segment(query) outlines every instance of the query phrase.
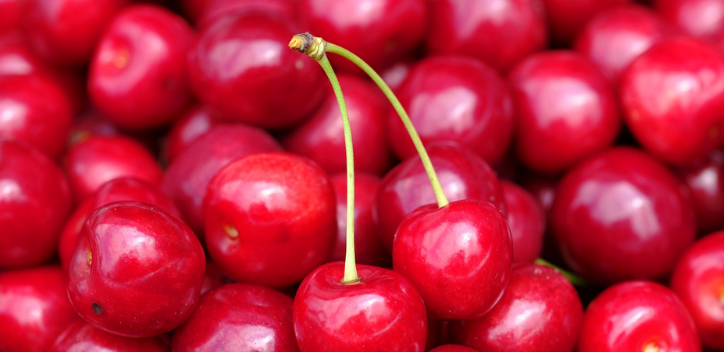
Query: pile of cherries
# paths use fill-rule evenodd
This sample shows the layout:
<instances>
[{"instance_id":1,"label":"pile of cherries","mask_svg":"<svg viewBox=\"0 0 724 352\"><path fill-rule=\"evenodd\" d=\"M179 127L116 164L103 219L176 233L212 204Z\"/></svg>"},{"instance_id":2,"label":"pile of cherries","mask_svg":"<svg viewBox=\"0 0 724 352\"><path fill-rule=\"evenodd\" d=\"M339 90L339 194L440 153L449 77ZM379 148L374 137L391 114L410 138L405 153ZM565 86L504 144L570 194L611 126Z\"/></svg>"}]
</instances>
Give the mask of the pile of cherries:
<instances>
[{"instance_id":1,"label":"pile of cherries","mask_svg":"<svg viewBox=\"0 0 724 352\"><path fill-rule=\"evenodd\" d=\"M398 351L657 352L724 351L724 0L33 0L0 0L0 352L123 351ZM331 52L327 55L338 75L349 115L356 173L346 171L345 139L338 100L316 60L288 48L293 35L307 31L358 55L381 74L408 113L435 170L440 188L437 192L403 123L383 92L353 62ZM354 249L346 247L348 179L354 179Z\"/></svg>"}]
</instances>

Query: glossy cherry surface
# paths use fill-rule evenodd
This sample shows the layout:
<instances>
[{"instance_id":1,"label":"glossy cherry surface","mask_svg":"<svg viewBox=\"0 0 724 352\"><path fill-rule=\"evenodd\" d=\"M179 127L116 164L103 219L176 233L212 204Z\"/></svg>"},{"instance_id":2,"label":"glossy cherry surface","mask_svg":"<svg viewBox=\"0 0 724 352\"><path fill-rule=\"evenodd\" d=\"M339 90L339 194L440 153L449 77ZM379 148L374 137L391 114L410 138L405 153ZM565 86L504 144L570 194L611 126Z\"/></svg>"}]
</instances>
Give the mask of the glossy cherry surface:
<instances>
[{"instance_id":1,"label":"glossy cherry surface","mask_svg":"<svg viewBox=\"0 0 724 352\"><path fill-rule=\"evenodd\" d=\"M507 222L510 229L513 246L513 263L529 263L540 257L542 249L544 235L546 227L546 214L540 202L530 193L520 186L510 181L502 180L500 183L502 188L507 210Z\"/></svg>"},{"instance_id":2,"label":"glossy cherry surface","mask_svg":"<svg viewBox=\"0 0 724 352\"><path fill-rule=\"evenodd\" d=\"M259 14L251 14L220 21L201 32L195 45L189 52L189 75L193 91L202 102L209 106L212 112L225 120L249 123L267 128L283 128L301 122L323 99L327 90L316 88L325 86L323 70L311 58L289 49L288 42L293 35L303 31L280 19Z\"/></svg>"},{"instance_id":3,"label":"glossy cherry surface","mask_svg":"<svg viewBox=\"0 0 724 352\"><path fill-rule=\"evenodd\" d=\"M427 146L436 141L454 141L475 152L492 165L496 165L502 158L509 145L513 135L515 121L510 91L506 82L494 69L478 60L463 56L442 56L425 58L414 65L397 93L400 102L405 108L423 143ZM418 154L400 118L394 110L390 110L388 117L388 138L396 155L402 159Z\"/></svg>"},{"instance_id":4,"label":"glossy cherry surface","mask_svg":"<svg viewBox=\"0 0 724 352\"><path fill-rule=\"evenodd\" d=\"M51 347L56 338L67 326L80 319L73 309L67 297L65 280L61 269L56 266L35 267L37 268L9 271L0 273L0 328L0 350L4 352L45 352Z\"/></svg>"},{"instance_id":5,"label":"glossy cherry surface","mask_svg":"<svg viewBox=\"0 0 724 352\"><path fill-rule=\"evenodd\" d=\"M583 317L583 307L576 291L563 275L551 268L534 264L524 264L512 270L509 282L501 299L489 313L477 319L452 322L450 329L454 342L472 347L480 351L497 352L519 351L540 352L571 352L575 346Z\"/></svg>"},{"instance_id":6,"label":"glossy cherry surface","mask_svg":"<svg viewBox=\"0 0 724 352\"><path fill-rule=\"evenodd\" d=\"M298 352L292 319L293 300L282 293L266 287L246 284L227 284L211 291L202 297L197 309L185 324L175 330L172 340L172 350L176 352L214 351L221 352L244 351L273 352Z\"/></svg>"},{"instance_id":7,"label":"glossy cherry surface","mask_svg":"<svg viewBox=\"0 0 724 352\"><path fill-rule=\"evenodd\" d=\"M55 342L49 350L51 352L88 351L119 352L166 352L170 350L157 338L130 338L110 333L94 327L90 324L81 320L66 328L58 337Z\"/></svg>"},{"instance_id":8,"label":"glossy cherry surface","mask_svg":"<svg viewBox=\"0 0 724 352\"><path fill-rule=\"evenodd\" d=\"M17 142L6 140L0 142L0 215L0 268L15 268L28 267L40 264L51 258L56 249L61 229L72 208L72 200L67 179L59 167L45 155L33 148Z\"/></svg>"},{"instance_id":9,"label":"glossy cherry surface","mask_svg":"<svg viewBox=\"0 0 724 352\"><path fill-rule=\"evenodd\" d=\"M696 218L697 227L700 234L704 234L724 229L724 218L720 215L724 213L724 151L715 148L704 160L691 166L677 170L678 177L687 185Z\"/></svg>"},{"instance_id":10,"label":"glossy cherry surface","mask_svg":"<svg viewBox=\"0 0 724 352\"><path fill-rule=\"evenodd\" d=\"M360 281L353 284L341 284L345 265L341 262L326 264L316 269L306 277L300 286L294 301L293 321L300 352L349 351L399 351L424 352L428 326L424 302L413 285L401 275L390 270L372 266L356 265Z\"/></svg>"},{"instance_id":11,"label":"glossy cherry surface","mask_svg":"<svg viewBox=\"0 0 724 352\"><path fill-rule=\"evenodd\" d=\"M596 152L604 149L613 143L620 129L621 121L618 113L616 96L612 86L593 63L581 55L571 51L554 51L531 55L514 68L510 75L510 79L517 115L515 150L521 162L531 169L542 173L553 174L562 172L578 161Z\"/></svg>"},{"instance_id":12,"label":"glossy cherry surface","mask_svg":"<svg viewBox=\"0 0 724 352\"><path fill-rule=\"evenodd\" d=\"M681 37L665 40L654 45L632 62L622 75L620 84L621 98L626 123L638 142L650 152L665 161L673 164L684 165L703 157L724 139L724 118L720 112L724 107L724 81L717 78L724 75L724 55L715 47L694 39Z\"/></svg>"},{"instance_id":13,"label":"glossy cherry surface","mask_svg":"<svg viewBox=\"0 0 724 352\"><path fill-rule=\"evenodd\" d=\"M204 277L205 263L203 248L194 234L181 220L152 205L135 201L123 201L109 204L96 209L89 217L83 228L70 264L69 272L68 295L74 307L83 318L94 326L115 334L131 337L151 337L167 332L181 325L193 312L197 305Z\"/></svg>"},{"instance_id":14,"label":"glossy cherry surface","mask_svg":"<svg viewBox=\"0 0 724 352\"><path fill-rule=\"evenodd\" d=\"M585 278L593 282L608 284L631 279L657 279L667 274L687 247L693 242L696 232L693 212L688 201L684 196L680 183L669 170L651 156L641 151L625 147L618 147L599 154L579 164L566 174L560 182L551 212L550 225L568 264Z\"/></svg>"},{"instance_id":15,"label":"glossy cherry surface","mask_svg":"<svg viewBox=\"0 0 724 352\"><path fill-rule=\"evenodd\" d=\"M547 27L542 0L506 0L475 2L460 0L442 0L429 2L430 10L429 26L426 42L427 51L431 54L462 54L480 59L500 71L506 71L527 55L544 49L547 43Z\"/></svg>"},{"instance_id":16,"label":"glossy cherry surface","mask_svg":"<svg viewBox=\"0 0 724 352\"><path fill-rule=\"evenodd\" d=\"M391 251L395 232L402 219L408 214L420 206L437 202L433 190L419 157L413 157L404 161L385 175L378 191L373 209L373 216L384 246ZM465 199L478 199L490 201L505 213L505 203L498 179L494 172L482 158L470 151L451 143L433 145L427 148L431 161L434 166L442 187L449 201Z\"/></svg>"},{"instance_id":17,"label":"glossy cherry surface","mask_svg":"<svg viewBox=\"0 0 724 352\"><path fill-rule=\"evenodd\" d=\"M208 4L199 17L198 22L196 27L202 30L212 25L217 22L222 21L229 17L238 16L246 14L258 13L282 19L290 22L294 21L298 22L302 20L298 11L298 0L213 0Z\"/></svg>"},{"instance_id":18,"label":"glossy cherry surface","mask_svg":"<svg viewBox=\"0 0 724 352\"><path fill-rule=\"evenodd\" d=\"M676 265L670 278L670 287L682 301L692 316L701 342L706 347L717 350L724 349L724 335L720 332L724 331L724 232L715 232L700 239L687 249L683 256Z\"/></svg>"},{"instance_id":19,"label":"glossy cherry surface","mask_svg":"<svg viewBox=\"0 0 724 352\"><path fill-rule=\"evenodd\" d=\"M702 351L691 317L682 303L671 290L657 283L646 281L629 281L609 287L590 303L585 312L577 348L577 352L660 351L668 351L687 352Z\"/></svg>"},{"instance_id":20,"label":"glossy cherry surface","mask_svg":"<svg viewBox=\"0 0 724 352\"><path fill-rule=\"evenodd\" d=\"M115 124L123 128L134 130L144 130L162 126L170 122L185 106L191 97L186 65L186 56L194 39L194 34L190 26L179 16L164 8L151 5L132 5L119 12L106 27L94 53L89 71L88 88L92 103Z\"/></svg>"},{"instance_id":21,"label":"glossy cherry surface","mask_svg":"<svg viewBox=\"0 0 724 352\"><path fill-rule=\"evenodd\" d=\"M510 269L513 258L511 235L505 217L497 207L488 201L467 199L453 202L439 209L436 205L429 205L419 208L407 216L400 224L395 236L393 247L393 268L413 283L423 298L428 309L441 319L470 319L479 317L488 312L500 299L510 277Z\"/></svg>"},{"instance_id":22,"label":"glossy cherry surface","mask_svg":"<svg viewBox=\"0 0 724 352\"><path fill-rule=\"evenodd\" d=\"M724 48L724 1L718 0L651 0L652 4L655 10L659 13L667 20L675 25L689 35L711 42L720 48Z\"/></svg>"},{"instance_id":23,"label":"glossy cherry surface","mask_svg":"<svg viewBox=\"0 0 724 352\"><path fill-rule=\"evenodd\" d=\"M164 159L170 164L174 159L194 141L199 137L210 130L216 123L206 108L197 105L187 109L174 122L165 138L163 153Z\"/></svg>"},{"instance_id":24,"label":"glossy cherry surface","mask_svg":"<svg viewBox=\"0 0 724 352\"><path fill-rule=\"evenodd\" d=\"M466 346L461 345L445 344L447 345L442 345L429 350L431 352L477 352L477 350L471 348Z\"/></svg>"},{"instance_id":25,"label":"glossy cherry surface","mask_svg":"<svg viewBox=\"0 0 724 352\"><path fill-rule=\"evenodd\" d=\"M335 195L327 174L311 160L289 153L277 152L273 153L258 153L237 159L219 171L209 183L204 203L206 245L213 260L226 275L238 282L252 283L277 288L283 288L299 282L314 269L326 261L337 234Z\"/></svg>"},{"instance_id":26,"label":"glossy cherry surface","mask_svg":"<svg viewBox=\"0 0 724 352\"><path fill-rule=\"evenodd\" d=\"M568 44L573 40L589 20L598 13L604 10L615 6L632 2L632 0L542 0L544 5L546 15L548 20L549 32L554 43L563 44Z\"/></svg>"},{"instance_id":27,"label":"glossy cherry surface","mask_svg":"<svg viewBox=\"0 0 724 352\"><path fill-rule=\"evenodd\" d=\"M355 151L354 158L355 171L383 175L392 165L392 154L387 135L387 116L390 104L387 99L373 82L355 76L339 74L338 78L344 97L350 121L353 145ZM282 144L288 151L308 157L316 162L328 173L345 172L346 168L345 146L342 120L336 97L330 89L326 98L318 110L304 123L296 128L282 139Z\"/></svg>"},{"instance_id":28,"label":"glossy cherry surface","mask_svg":"<svg viewBox=\"0 0 724 352\"><path fill-rule=\"evenodd\" d=\"M26 14L25 12L26 8L25 1L21 0L2 0L0 3L0 34L17 31L21 29L22 24Z\"/></svg>"}]
</instances>

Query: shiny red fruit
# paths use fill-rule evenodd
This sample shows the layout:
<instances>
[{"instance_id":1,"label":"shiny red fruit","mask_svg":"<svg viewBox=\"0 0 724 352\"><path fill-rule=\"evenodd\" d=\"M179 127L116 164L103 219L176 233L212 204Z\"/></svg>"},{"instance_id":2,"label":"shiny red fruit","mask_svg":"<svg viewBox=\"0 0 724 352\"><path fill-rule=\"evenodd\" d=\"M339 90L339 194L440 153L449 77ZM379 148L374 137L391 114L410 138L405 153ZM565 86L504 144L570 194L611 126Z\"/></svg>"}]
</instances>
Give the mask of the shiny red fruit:
<instances>
[{"instance_id":1,"label":"shiny red fruit","mask_svg":"<svg viewBox=\"0 0 724 352\"><path fill-rule=\"evenodd\" d=\"M163 153L163 157L166 162L172 163L180 153L186 149L189 145L199 137L209 131L217 123L211 116L206 108L197 105L186 110L174 122L165 138Z\"/></svg>"},{"instance_id":2,"label":"shiny red fruit","mask_svg":"<svg viewBox=\"0 0 724 352\"><path fill-rule=\"evenodd\" d=\"M720 48L724 48L724 1L720 0L651 0L653 8L671 23L682 29L688 35L708 41L712 43Z\"/></svg>"},{"instance_id":3,"label":"shiny red fruit","mask_svg":"<svg viewBox=\"0 0 724 352\"><path fill-rule=\"evenodd\" d=\"M0 34L13 32L20 30L26 15L26 1L22 0L0 0Z\"/></svg>"},{"instance_id":4,"label":"shiny red fruit","mask_svg":"<svg viewBox=\"0 0 724 352\"><path fill-rule=\"evenodd\" d=\"M500 181L508 213L506 219L511 232L513 247L513 263L529 263L540 257L543 245L544 234L546 227L546 214L540 202L530 193L520 186L510 181L502 180Z\"/></svg>"},{"instance_id":5,"label":"shiny red fruit","mask_svg":"<svg viewBox=\"0 0 724 352\"><path fill-rule=\"evenodd\" d=\"M324 265L316 269L306 277L300 286L295 299L293 317L295 330L300 351L305 352L348 351L352 352L383 351L395 352L399 351L424 352L428 326L424 302L412 284L398 273L374 266L356 265L360 281L352 284L342 284L344 265L341 261Z\"/></svg>"},{"instance_id":6,"label":"shiny red fruit","mask_svg":"<svg viewBox=\"0 0 724 352\"><path fill-rule=\"evenodd\" d=\"M159 338L130 338L110 333L94 327L90 324L81 320L69 326L57 338L49 351L52 352L68 352L72 351L85 352L95 351L112 352L165 352L169 350Z\"/></svg>"},{"instance_id":7,"label":"shiny red fruit","mask_svg":"<svg viewBox=\"0 0 724 352\"><path fill-rule=\"evenodd\" d=\"M205 261L203 248L194 234L182 221L152 205L135 201L124 201L109 204L95 210L90 216L84 226L72 257L69 272L68 295L74 307L83 318L94 326L115 334L131 337L151 337L170 331L185 322L196 308L204 278Z\"/></svg>"},{"instance_id":8,"label":"shiny red fruit","mask_svg":"<svg viewBox=\"0 0 724 352\"><path fill-rule=\"evenodd\" d=\"M301 12L298 12L298 0L212 0L199 15L196 27L201 31L217 22L236 16L254 13L258 13L277 18L290 22L299 21Z\"/></svg>"},{"instance_id":9,"label":"shiny red fruit","mask_svg":"<svg viewBox=\"0 0 724 352\"><path fill-rule=\"evenodd\" d=\"M453 202L443 207L430 205L419 208L407 216L400 224L395 236L393 247L393 268L413 283L425 301L427 309L441 319L471 319L479 317L488 312L500 299L508 282L513 255L511 236L505 217L496 206L487 201L468 199Z\"/></svg>"},{"instance_id":10,"label":"shiny red fruit","mask_svg":"<svg viewBox=\"0 0 724 352\"><path fill-rule=\"evenodd\" d=\"M428 351L431 352L478 352L478 351L469 347L458 345L446 344L448 345L444 345L436 347Z\"/></svg>"},{"instance_id":11,"label":"shiny red fruit","mask_svg":"<svg viewBox=\"0 0 724 352\"><path fill-rule=\"evenodd\" d=\"M691 166L677 170L678 177L687 185L696 218L697 227L700 234L704 234L724 229L724 217L720 216L724 213L724 151L715 148L704 160Z\"/></svg>"},{"instance_id":12,"label":"shiny red fruit","mask_svg":"<svg viewBox=\"0 0 724 352\"><path fill-rule=\"evenodd\" d=\"M553 42L560 44L568 44L575 38L588 21L598 13L621 4L633 2L632 0L543 0L546 15L548 20L549 32Z\"/></svg>"},{"instance_id":13,"label":"shiny red fruit","mask_svg":"<svg viewBox=\"0 0 724 352\"><path fill-rule=\"evenodd\" d=\"M335 196L327 174L317 165L309 159L288 153L277 152L273 153L258 153L237 159L219 171L209 183L204 201L206 245L211 257L223 272L235 281L262 285L277 288L283 288L299 282L314 269L324 263L330 252L337 233Z\"/></svg>"}]
</instances>

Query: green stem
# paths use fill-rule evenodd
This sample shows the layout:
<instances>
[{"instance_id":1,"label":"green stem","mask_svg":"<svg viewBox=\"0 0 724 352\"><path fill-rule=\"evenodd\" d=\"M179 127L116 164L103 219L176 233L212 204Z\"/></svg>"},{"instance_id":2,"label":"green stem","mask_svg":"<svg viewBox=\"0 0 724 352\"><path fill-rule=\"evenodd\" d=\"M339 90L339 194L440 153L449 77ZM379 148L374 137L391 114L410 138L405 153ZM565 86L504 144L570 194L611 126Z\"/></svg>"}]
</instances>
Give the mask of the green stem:
<instances>
[{"instance_id":1,"label":"green stem","mask_svg":"<svg viewBox=\"0 0 724 352\"><path fill-rule=\"evenodd\" d=\"M561 268L541 258L537 258L535 261L535 264L551 267L559 272L570 282L575 286L582 287L588 285L587 281L581 277L575 274Z\"/></svg>"},{"instance_id":2,"label":"green stem","mask_svg":"<svg viewBox=\"0 0 724 352\"><path fill-rule=\"evenodd\" d=\"M411 138L420 157L432 185L437 201L439 207L443 207L450 203L444 193L428 155L426 150L409 117L397 98L390 88L372 68L360 58L353 53L337 45L327 42L326 52L333 53L344 57L358 66L376 83L389 100L400 117Z\"/></svg>"}]
</instances>

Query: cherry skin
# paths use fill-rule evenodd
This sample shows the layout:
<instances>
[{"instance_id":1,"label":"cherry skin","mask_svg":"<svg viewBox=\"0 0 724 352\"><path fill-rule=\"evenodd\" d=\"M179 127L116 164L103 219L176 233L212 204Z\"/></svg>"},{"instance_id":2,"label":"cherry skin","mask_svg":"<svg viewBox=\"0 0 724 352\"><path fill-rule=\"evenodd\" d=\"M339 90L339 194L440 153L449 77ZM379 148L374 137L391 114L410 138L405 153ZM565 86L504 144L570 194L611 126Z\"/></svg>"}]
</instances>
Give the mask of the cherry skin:
<instances>
[{"instance_id":1,"label":"cherry skin","mask_svg":"<svg viewBox=\"0 0 724 352\"><path fill-rule=\"evenodd\" d=\"M577 352L652 351L675 351L688 352L701 351L701 347L690 315L681 301L671 290L657 283L646 281L628 281L610 287L597 296L589 305L584 315L577 348Z\"/></svg>"},{"instance_id":2,"label":"cherry skin","mask_svg":"<svg viewBox=\"0 0 724 352\"><path fill-rule=\"evenodd\" d=\"M676 265L670 278L670 287L678 296L691 314L703 346L716 350L724 349L724 336L721 332L724 328L724 232L719 231L708 235L700 239L687 249L683 256Z\"/></svg>"},{"instance_id":3,"label":"cherry skin","mask_svg":"<svg viewBox=\"0 0 724 352\"><path fill-rule=\"evenodd\" d=\"M571 352L575 346L583 317L583 307L576 291L563 275L552 268L533 264L524 264L512 269L510 281L501 299L489 313L477 319L452 322L450 329L455 342L472 347L480 351L499 352L512 351L549 352Z\"/></svg>"},{"instance_id":4,"label":"cherry skin","mask_svg":"<svg viewBox=\"0 0 724 352\"><path fill-rule=\"evenodd\" d=\"M165 160L170 163L196 139L210 130L212 126L216 125L216 122L205 107L197 105L190 108L185 111L181 115L172 125L168 133L165 137L163 153Z\"/></svg>"},{"instance_id":5,"label":"cherry skin","mask_svg":"<svg viewBox=\"0 0 724 352\"><path fill-rule=\"evenodd\" d=\"M656 44L633 61L622 75L620 85L621 97L626 123L638 142L646 149L666 162L678 165L685 165L703 157L724 139L724 117L720 114L724 106L724 82L716 78L724 73L724 54L712 46L694 39L681 37L665 40Z\"/></svg>"},{"instance_id":6,"label":"cherry skin","mask_svg":"<svg viewBox=\"0 0 724 352\"><path fill-rule=\"evenodd\" d=\"M0 215L0 252L0 268L20 268L38 265L50 259L56 250L61 229L72 208L72 200L67 179L59 167L45 155L33 148L18 142L6 140L0 142Z\"/></svg>"},{"instance_id":7,"label":"cherry skin","mask_svg":"<svg viewBox=\"0 0 724 352\"><path fill-rule=\"evenodd\" d=\"M424 169L419 157L410 157L385 175L380 184L373 209L373 217L382 243L391 252L395 233L400 223L405 216L417 208L427 204L435 203L436 199L428 177ZM505 213L505 203L499 182L494 172L482 158L472 152L452 143L434 144L427 149L430 159L436 170L441 186L449 201L464 199L480 199L492 202Z\"/></svg>"},{"instance_id":8,"label":"cherry skin","mask_svg":"<svg viewBox=\"0 0 724 352\"><path fill-rule=\"evenodd\" d=\"M23 21L26 15L26 6L24 0L2 0L0 3L0 34L18 31L22 28Z\"/></svg>"},{"instance_id":9,"label":"cherry skin","mask_svg":"<svg viewBox=\"0 0 724 352\"><path fill-rule=\"evenodd\" d=\"M210 2L200 15L196 27L202 30L210 26L219 21L222 21L229 17L253 13L261 13L265 15L282 19L292 22L297 22L301 21L298 13L296 0L215 0Z\"/></svg>"},{"instance_id":10,"label":"cherry skin","mask_svg":"<svg viewBox=\"0 0 724 352\"><path fill-rule=\"evenodd\" d=\"M494 204L482 200L467 199L453 202L443 207L429 205L419 208L407 216L401 223L395 235L392 254L393 258L393 268L413 283L424 299L427 309L440 319L471 319L479 317L488 312L500 299L509 280L513 256L511 235L505 217Z\"/></svg>"},{"instance_id":11,"label":"cherry skin","mask_svg":"<svg viewBox=\"0 0 724 352\"><path fill-rule=\"evenodd\" d=\"M164 352L169 351L159 338L130 338L110 333L94 327L90 324L81 320L67 327L57 338L49 351L54 352L81 351L126 352Z\"/></svg>"},{"instance_id":12,"label":"cherry skin","mask_svg":"<svg viewBox=\"0 0 724 352\"><path fill-rule=\"evenodd\" d=\"M543 0L546 15L548 20L549 32L553 42L560 44L568 44L575 38L588 21L598 13L615 6L632 2L634 0Z\"/></svg>"},{"instance_id":13,"label":"cherry skin","mask_svg":"<svg viewBox=\"0 0 724 352\"><path fill-rule=\"evenodd\" d=\"M206 293L214 289L223 285L227 282L227 278L221 272L216 264L211 260L207 259L206 264L205 274L203 284L200 292L202 297Z\"/></svg>"},{"instance_id":14,"label":"cherry skin","mask_svg":"<svg viewBox=\"0 0 724 352\"><path fill-rule=\"evenodd\" d=\"M692 203L696 218L697 227L700 234L704 234L724 229L724 219L721 215L724 211L724 151L715 148L701 163L677 170L678 176L687 186Z\"/></svg>"},{"instance_id":15,"label":"cherry skin","mask_svg":"<svg viewBox=\"0 0 724 352\"><path fill-rule=\"evenodd\" d=\"M430 2L430 23L426 43L428 54L459 54L471 56L480 59L500 71L505 72L526 56L545 48L547 41L547 29L542 0L511 0L483 2L474 2L455 0L446 0Z\"/></svg>"},{"instance_id":16,"label":"cherry skin","mask_svg":"<svg viewBox=\"0 0 724 352\"><path fill-rule=\"evenodd\" d=\"M651 156L639 150L626 147L618 147L599 154L579 164L567 173L560 182L550 215L550 225L567 263L584 278L594 283L609 284L631 279L657 279L667 274L687 247L693 243L696 232L693 210L682 192L682 186L671 172Z\"/></svg>"},{"instance_id":17,"label":"cherry skin","mask_svg":"<svg viewBox=\"0 0 724 352\"><path fill-rule=\"evenodd\" d=\"M289 49L288 44L291 37L301 31L287 21L260 14L248 14L243 16L228 18L213 25L202 31L194 47L190 50L188 68L192 89L200 100L208 106L214 114L224 120L248 123L267 128L284 128L299 123L317 107L326 93L326 89L309 89L324 85L324 73L312 59Z\"/></svg>"},{"instance_id":18,"label":"cherry skin","mask_svg":"<svg viewBox=\"0 0 724 352\"><path fill-rule=\"evenodd\" d=\"M532 170L548 174L561 173L578 161L613 144L621 125L613 86L588 59L572 51L556 51L531 55L514 68L510 75L510 79L518 115L515 149L521 162Z\"/></svg>"},{"instance_id":19,"label":"cherry skin","mask_svg":"<svg viewBox=\"0 0 724 352\"><path fill-rule=\"evenodd\" d=\"M354 160L355 171L383 175L392 165L392 154L387 137L387 115L390 104L378 88L371 82L355 76L339 74L338 78L344 97L352 130L353 147L355 151ZM290 152L308 157L316 162L329 174L346 171L344 132L339 107L334 93L330 89L328 95L318 110L304 123L282 138L282 145Z\"/></svg>"},{"instance_id":20,"label":"cherry skin","mask_svg":"<svg viewBox=\"0 0 724 352\"><path fill-rule=\"evenodd\" d=\"M667 20L675 25L691 36L711 42L720 48L724 48L724 1L718 0L652 0L652 4L655 10L659 13Z\"/></svg>"},{"instance_id":21,"label":"cherry skin","mask_svg":"<svg viewBox=\"0 0 724 352\"><path fill-rule=\"evenodd\" d=\"M292 318L293 300L282 293L266 287L246 284L227 284L213 290L202 297L197 309L185 324L175 330L172 340L172 350L177 352L214 351L222 352L241 351L278 352L299 352L295 336Z\"/></svg>"},{"instance_id":22,"label":"cherry skin","mask_svg":"<svg viewBox=\"0 0 724 352\"><path fill-rule=\"evenodd\" d=\"M530 172L532 173L526 173L518 183L519 184L534 196L543 207L547 214L549 212L554 200L559 177L552 177L538 174Z\"/></svg>"},{"instance_id":23,"label":"cherry skin","mask_svg":"<svg viewBox=\"0 0 724 352\"><path fill-rule=\"evenodd\" d=\"M527 263L532 262L541 255L546 224L546 214L542 206L536 198L522 187L510 181L502 180L500 181L508 213L506 219L511 232L513 247L513 263Z\"/></svg>"},{"instance_id":24,"label":"cherry skin","mask_svg":"<svg viewBox=\"0 0 724 352\"><path fill-rule=\"evenodd\" d=\"M71 260L69 271L68 296L76 311L87 321L96 327L115 334L131 337L152 337L169 331L181 325L193 312L197 305L204 277L205 261L203 248L194 234L181 220L152 205L135 201L123 201L109 204L96 209L90 216L84 226Z\"/></svg>"},{"instance_id":25,"label":"cherry skin","mask_svg":"<svg viewBox=\"0 0 724 352\"><path fill-rule=\"evenodd\" d=\"M471 348L466 346L461 345L445 344L447 345L438 346L428 351L431 352L477 352L477 350Z\"/></svg>"},{"instance_id":26,"label":"cherry skin","mask_svg":"<svg viewBox=\"0 0 724 352\"><path fill-rule=\"evenodd\" d=\"M419 352L424 351L428 325L424 302L415 288L405 277L393 271L373 266L357 265L360 282L348 284L341 283L345 266L341 261L321 266L308 275L301 284L294 301L293 316L294 326L300 351L351 351L402 351Z\"/></svg>"},{"instance_id":27,"label":"cherry skin","mask_svg":"<svg viewBox=\"0 0 724 352\"><path fill-rule=\"evenodd\" d=\"M107 26L94 53L89 71L88 88L92 102L110 121L122 128L133 130L146 130L166 125L185 107L191 96L186 67L186 55L194 40L194 34L190 26L180 17L169 10L151 5L132 5L119 12Z\"/></svg>"},{"instance_id":28,"label":"cherry skin","mask_svg":"<svg viewBox=\"0 0 724 352\"><path fill-rule=\"evenodd\" d=\"M404 106L421 139L426 146L435 141L454 141L475 152L492 165L497 165L507 150L513 135L515 121L509 87L503 78L489 66L473 58L462 56L442 56L423 59L414 66L398 91L399 102ZM396 155L403 160L417 154L414 146L405 128L396 112L391 109L388 118L388 138Z\"/></svg>"},{"instance_id":29,"label":"cherry skin","mask_svg":"<svg viewBox=\"0 0 724 352\"><path fill-rule=\"evenodd\" d=\"M319 166L307 158L284 152L251 154L235 160L219 171L209 183L204 202L206 244L211 257L223 272L235 281L262 285L274 288L283 288L299 282L314 269L324 263L330 252L337 233L335 196L329 178Z\"/></svg>"}]
</instances>

